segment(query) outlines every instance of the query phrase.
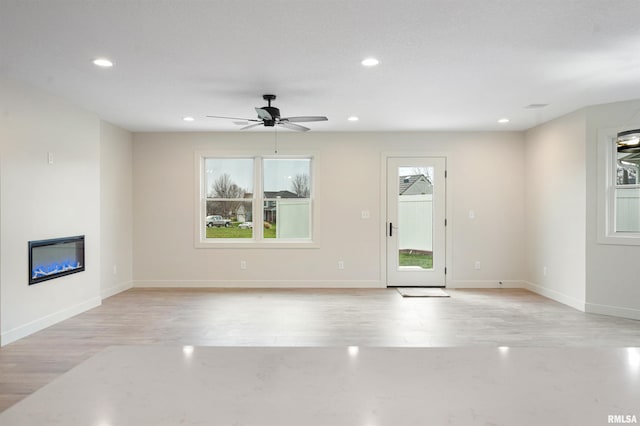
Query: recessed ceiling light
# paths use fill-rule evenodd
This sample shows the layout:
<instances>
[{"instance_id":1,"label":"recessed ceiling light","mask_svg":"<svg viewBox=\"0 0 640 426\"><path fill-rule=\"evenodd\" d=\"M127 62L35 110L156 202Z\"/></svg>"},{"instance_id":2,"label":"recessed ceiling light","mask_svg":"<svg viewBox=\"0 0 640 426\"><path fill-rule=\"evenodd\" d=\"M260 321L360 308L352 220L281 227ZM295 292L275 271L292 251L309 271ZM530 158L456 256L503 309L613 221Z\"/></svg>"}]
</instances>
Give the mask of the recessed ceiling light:
<instances>
[{"instance_id":1,"label":"recessed ceiling light","mask_svg":"<svg viewBox=\"0 0 640 426\"><path fill-rule=\"evenodd\" d=\"M508 123L510 120L507 118L502 118L498 120L498 123L505 124L503 123Z\"/></svg>"},{"instance_id":2,"label":"recessed ceiling light","mask_svg":"<svg viewBox=\"0 0 640 426\"><path fill-rule=\"evenodd\" d=\"M196 120L193 117L189 116L185 116L184 118L183 116L183 121L190 122L192 122Z\"/></svg>"},{"instance_id":3,"label":"recessed ceiling light","mask_svg":"<svg viewBox=\"0 0 640 426\"><path fill-rule=\"evenodd\" d=\"M537 109L546 107L549 104L539 103L532 103L534 104L530 104L524 107L526 109Z\"/></svg>"},{"instance_id":4,"label":"recessed ceiling light","mask_svg":"<svg viewBox=\"0 0 640 426\"><path fill-rule=\"evenodd\" d=\"M374 58L367 58L363 60L362 60L361 64L364 66L370 67L375 66L379 64L379 60L378 60Z\"/></svg>"},{"instance_id":5,"label":"recessed ceiling light","mask_svg":"<svg viewBox=\"0 0 640 426\"><path fill-rule=\"evenodd\" d=\"M348 116L348 121L350 121L354 122L359 120L360 119L356 116L350 116L349 118Z\"/></svg>"},{"instance_id":6,"label":"recessed ceiling light","mask_svg":"<svg viewBox=\"0 0 640 426\"><path fill-rule=\"evenodd\" d=\"M113 63L109 60L105 58L98 58L94 60L93 63L97 66L105 68L112 67L113 65Z\"/></svg>"}]
</instances>

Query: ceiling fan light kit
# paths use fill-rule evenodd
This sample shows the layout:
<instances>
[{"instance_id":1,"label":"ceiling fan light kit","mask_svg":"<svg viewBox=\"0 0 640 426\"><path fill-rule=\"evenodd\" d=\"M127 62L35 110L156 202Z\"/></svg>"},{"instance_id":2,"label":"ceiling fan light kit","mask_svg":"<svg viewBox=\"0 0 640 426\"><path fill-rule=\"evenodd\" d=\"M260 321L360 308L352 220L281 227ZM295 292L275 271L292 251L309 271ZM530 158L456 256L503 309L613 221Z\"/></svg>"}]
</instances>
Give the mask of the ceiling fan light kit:
<instances>
[{"instance_id":1,"label":"ceiling fan light kit","mask_svg":"<svg viewBox=\"0 0 640 426\"><path fill-rule=\"evenodd\" d=\"M617 145L617 151L620 152L632 153L636 153L640 152L640 129L635 129L633 130L629 130L618 133L616 141Z\"/></svg>"},{"instance_id":2,"label":"ceiling fan light kit","mask_svg":"<svg viewBox=\"0 0 640 426\"><path fill-rule=\"evenodd\" d=\"M291 130L307 132L310 128L294 123L306 122L325 121L329 120L324 116L307 116L285 117L281 117L279 108L272 106L270 102L276 99L276 95L272 94L264 94L263 98L269 105L262 107L254 107L257 114L257 119L249 119L233 117L215 116L206 116L210 118L233 119L235 124L244 125L240 130L245 130L260 126L269 127L281 126Z\"/></svg>"}]
</instances>

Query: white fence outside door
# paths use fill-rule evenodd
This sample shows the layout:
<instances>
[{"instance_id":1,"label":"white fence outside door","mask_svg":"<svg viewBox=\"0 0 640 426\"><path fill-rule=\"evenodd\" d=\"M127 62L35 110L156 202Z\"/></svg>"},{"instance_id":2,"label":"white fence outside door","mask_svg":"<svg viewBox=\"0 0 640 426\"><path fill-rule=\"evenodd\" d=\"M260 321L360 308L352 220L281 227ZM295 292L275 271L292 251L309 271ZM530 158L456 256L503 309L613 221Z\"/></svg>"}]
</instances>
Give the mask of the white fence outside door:
<instances>
[{"instance_id":1,"label":"white fence outside door","mask_svg":"<svg viewBox=\"0 0 640 426\"><path fill-rule=\"evenodd\" d=\"M421 194L417 195L399 195L398 208L399 222L403 224L399 229L399 250L413 250L430 252L433 251L432 242L433 224L432 211L432 194Z\"/></svg>"}]
</instances>

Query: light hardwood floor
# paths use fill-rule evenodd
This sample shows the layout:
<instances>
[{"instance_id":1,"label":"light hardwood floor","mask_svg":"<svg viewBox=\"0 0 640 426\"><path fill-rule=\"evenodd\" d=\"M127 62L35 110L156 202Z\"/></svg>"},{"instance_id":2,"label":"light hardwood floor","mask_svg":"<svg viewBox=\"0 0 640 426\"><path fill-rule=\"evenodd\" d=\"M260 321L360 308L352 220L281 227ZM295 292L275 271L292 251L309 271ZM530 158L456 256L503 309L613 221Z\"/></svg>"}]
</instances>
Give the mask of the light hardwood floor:
<instances>
[{"instance_id":1,"label":"light hardwood floor","mask_svg":"<svg viewBox=\"0 0 640 426\"><path fill-rule=\"evenodd\" d=\"M583 313L525 290L513 289L491 290L448 290L452 298L403 298L393 289L366 290L322 289L307 290L133 289L104 300L101 306L6 346L0 349L0 412L108 346L129 344L219 346L381 346L404 347L483 346L557 347L575 346L640 347L640 322L636 321Z\"/></svg>"}]
</instances>

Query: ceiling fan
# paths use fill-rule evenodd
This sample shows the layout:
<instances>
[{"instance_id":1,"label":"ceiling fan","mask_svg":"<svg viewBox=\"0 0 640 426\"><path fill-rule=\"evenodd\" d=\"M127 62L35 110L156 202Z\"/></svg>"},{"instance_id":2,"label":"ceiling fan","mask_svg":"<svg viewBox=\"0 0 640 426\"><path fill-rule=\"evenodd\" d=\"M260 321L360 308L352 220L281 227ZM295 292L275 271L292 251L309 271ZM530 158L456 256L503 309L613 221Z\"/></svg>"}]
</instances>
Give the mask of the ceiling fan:
<instances>
[{"instance_id":1,"label":"ceiling fan","mask_svg":"<svg viewBox=\"0 0 640 426\"><path fill-rule=\"evenodd\" d=\"M255 106L257 114L257 119L250 119L230 117L216 116L208 115L209 118L218 118L235 120L234 124L245 125L239 130L247 130L258 126L273 127L277 125L296 131L309 131L309 128L295 123L321 121L328 121L327 117L323 116L308 116L286 117L281 117L279 108L271 106L271 101L276 99L276 95L272 94L263 94L263 99L267 101L268 105L260 108ZM253 121L253 124L246 125L246 124Z\"/></svg>"}]
</instances>

